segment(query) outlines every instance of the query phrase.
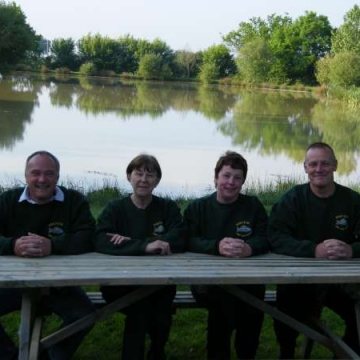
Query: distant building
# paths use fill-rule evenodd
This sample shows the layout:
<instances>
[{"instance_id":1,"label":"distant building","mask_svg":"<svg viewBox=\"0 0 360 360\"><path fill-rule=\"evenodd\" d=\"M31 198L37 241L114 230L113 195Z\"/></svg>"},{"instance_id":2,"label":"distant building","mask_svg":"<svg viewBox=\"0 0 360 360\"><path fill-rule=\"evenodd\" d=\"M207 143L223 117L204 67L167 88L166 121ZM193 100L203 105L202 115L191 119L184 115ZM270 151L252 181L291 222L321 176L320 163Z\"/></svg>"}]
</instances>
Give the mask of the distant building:
<instances>
[{"instance_id":1,"label":"distant building","mask_svg":"<svg viewBox=\"0 0 360 360\"><path fill-rule=\"evenodd\" d=\"M51 42L51 41L44 38L41 38L39 41L39 46L41 54L41 55L46 56L48 56L50 52Z\"/></svg>"}]
</instances>

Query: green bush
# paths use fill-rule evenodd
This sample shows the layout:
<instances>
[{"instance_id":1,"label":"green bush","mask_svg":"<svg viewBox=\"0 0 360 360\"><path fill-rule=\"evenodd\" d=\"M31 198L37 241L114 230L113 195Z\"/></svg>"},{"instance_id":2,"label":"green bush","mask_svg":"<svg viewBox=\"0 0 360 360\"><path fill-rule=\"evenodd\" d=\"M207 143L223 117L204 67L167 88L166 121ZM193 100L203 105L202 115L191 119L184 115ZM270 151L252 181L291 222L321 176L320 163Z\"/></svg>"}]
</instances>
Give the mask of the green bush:
<instances>
[{"instance_id":1,"label":"green bush","mask_svg":"<svg viewBox=\"0 0 360 360\"><path fill-rule=\"evenodd\" d=\"M66 75L70 74L70 70L68 68L64 67L59 67L61 68L56 68L55 70L55 74L58 75Z\"/></svg>"},{"instance_id":2,"label":"green bush","mask_svg":"<svg viewBox=\"0 0 360 360\"><path fill-rule=\"evenodd\" d=\"M41 65L40 70L41 73L48 73L49 71L49 70L46 65Z\"/></svg>"},{"instance_id":3,"label":"green bush","mask_svg":"<svg viewBox=\"0 0 360 360\"><path fill-rule=\"evenodd\" d=\"M93 76L97 74L97 69L94 63L90 62L85 62L87 63L82 64L79 70L80 74L91 76Z\"/></svg>"},{"instance_id":4,"label":"green bush","mask_svg":"<svg viewBox=\"0 0 360 360\"><path fill-rule=\"evenodd\" d=\"M214 63L204 63L201 67L199 75L199 79L202 83L207 84L213 83L219 76L219 70L218 66Z\"/></svg>"},{"instance_id":5,"label":"green bush","mask_svg":"<svg viewBox=\"0 0 360 360\"><path fill-rule=\"evenodd\" d=\"M315 76L318 83L322 85L326 85L329 84L330 78L329 79L330 70L330 66L332 58L328 55L316 62L315 67Z\"/></svg>"},{"instance_id":6,"label":"green bush","mask_svg":"<svg viewBox=\"0 0 360 360\"><path fill-rule=\"evenodd\" d=\"M337 54L332 58L330 63L329 80L331 84L344 87L356 86L360 86L360 55L353 52L349 52L345 51Z\"/></svg>"},{"instance_id":7,"label":"green bush","mask_svg":"<svg viewBox=\"0 0 360 360\"><path fill-rule=\"evenodd\" d=\"M29 72L35 70L30 66L26 64L20 63L14 66L14 70L16 71L25 72Z\"/></svg>"},{"instance_id":8,"label":"green bush","mask_svg":"<svg viewBox=\"0 0 360 360\"><path fill-rule=\"evenodd\" d=\"M111 70L99 70L96 74L96 75L106 77L115 77L116 75L115 71Z\"/></svg>"},{"instance_id":9,"label":"green bush","mask_svg":"<svg viewBox=\"0 0 360 360\"><path fill-rule=\"evenodd\" d=\"M157 79L166 79L171 78L172 72L168 64L163 62L162 55L149 53L142 56L139 62L138 75L146 80Z\"/></svg>"}]
</instances>

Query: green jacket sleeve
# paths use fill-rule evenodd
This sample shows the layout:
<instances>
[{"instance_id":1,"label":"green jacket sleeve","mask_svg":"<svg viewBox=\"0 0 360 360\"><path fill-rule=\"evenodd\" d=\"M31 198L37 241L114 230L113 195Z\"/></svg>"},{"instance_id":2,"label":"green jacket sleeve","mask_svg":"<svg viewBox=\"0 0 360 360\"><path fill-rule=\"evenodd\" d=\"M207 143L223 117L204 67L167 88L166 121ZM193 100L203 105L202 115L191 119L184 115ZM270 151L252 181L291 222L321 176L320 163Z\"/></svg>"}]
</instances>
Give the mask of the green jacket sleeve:
<instances>
[{"instance_id":1,"label":"green jacket sleeve","mask_svg":"<svg viewBox=\"0 0 360 360\"><path fill-rule=\"evenodd\" d=\"M281 254L298 257L315 257L315 252L316 244L309 239L305 239L303 238L300 240L294 236L298 231L299 215L299 211L297 208L296 197L292 196L293 193L286 193L278 202L273 205L269 219L268 236L271 248L271 251Z\"/></svg>"},{"instance_id":2,"label":"green jacket sleeve","mask_svg":"<svg viewBox=\"0 0 360 360\"><path fill-rule=\"evenodd\" d=\"M0 236L0 255L14 255L14 251L13 246L14 248L15 239L13 238L2 236ZM1 232L1 228L0 230Z\"/></svg>"},{"instance_id":3,"label":"green jacket sleeve","mask_svg":"<svg viewBox=\"0 0 360 360\"><path fill-rule=\"evenodd\" d=\"M252 256L253 256L265 253L269 251L269 243L267 237L268 216L264 207L257 197L253 197L254 205L254 213L255 219L254 223L253 236L246 240L246 243L251 246L252 252Z\"/></svg>"},{"instance_id":4,"label":"green jacket sleeve","mask_svg":"<svg viewBox=\"0 0 360 360\"><path fill-rule=\"evenodd\" d=\"M74 190L65 192L65 201L64 206L68 206L67 210L69 215L67 229L64 234L51 239L52 245L52 254L70 255L74 255L88 252L93 250L92 245L92 239L95 228L95 220L91 213L89 205L84 196Z\"/></svg>"},{"instance_id":5,"label":"green jacket sleeve","mask_svg":"<svg viewBox=\"0 0 360 360\"><path fill-rule=\"evenodd\" d=\"M184 222L185 220L187 235L186 233L187 242L186 246L189 251L199 253L203 253L215 255L219 255L219 251L218 248L220 240L215 238L212 239L206 238L202 235L199 215L201 212L199 208L201 203L194 201L189 204L184 213Z\"/></svg>"},{"instance_id":6,"label":"green jacket sleeve","mask_svg":"<svg viewBox=\"0 0 360 360\"><path fill-rule=\"evenodd\" d=\"M165 210L166 214L165 215L166 220L165 222L165 226L167 230L165 234L160 237L160 240L166 241L170 244L170 248L172 253L179 253L184 251L184 225L180 210L176 203L173 201L169 200L167 208Z\"/></svg>"},{"instance_id":7,"label":"green jacket sleeve","mask_svg":"<svg viewBox=\"0 0 360 360\"><path fill-rule=\"evenodd\" d=\"M354 232L354 236L353 241L351 245L353 253L353 257L355 258L359 258L360 256L360 213L359 215L359 219L356 224Z\"/></svg>"},{"instance_id":8,"label":"green jacket sleeve","mask_svg":"<svg viewBox=\"0 0 360 360\"><path fill-rule=\"evenodd\" d=\"M8 223L9 214L8 211L10 205L4 195L3 194L0 198L0 255L13 255L14 253L13 247L16 239L13 237L3 235L6 233L6 227Z\"/></svg>"},{"instance_id":9,"label":"green jacket sleeve","mask_svg":"<svg viewBox=\"0 0 360 360\"><path fill-rule=\"evenodd\" d=\"M131 238L131 241L125 241L121 244L117 245L110 241L109 233L115 234L119 233L124 236L124 234L119 232L121 231L119 224L120 219L123 215L120 207L118 206L116 200L107 204L97 219L97 224L94 239L94 245L95 251L102 253L114 255L145 255L145 249L148 243L152 241L150 238L142 240Z\"/></svg>"}]
</instances>

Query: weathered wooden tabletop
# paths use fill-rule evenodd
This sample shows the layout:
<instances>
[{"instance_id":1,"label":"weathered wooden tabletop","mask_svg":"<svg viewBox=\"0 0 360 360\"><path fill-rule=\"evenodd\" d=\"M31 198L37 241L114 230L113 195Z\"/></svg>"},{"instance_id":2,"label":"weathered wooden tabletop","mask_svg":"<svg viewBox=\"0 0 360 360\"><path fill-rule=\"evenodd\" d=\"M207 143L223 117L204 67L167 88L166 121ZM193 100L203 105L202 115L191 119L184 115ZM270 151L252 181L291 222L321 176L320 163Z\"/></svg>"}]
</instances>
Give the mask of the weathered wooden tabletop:
<instances>
[{"instance_id":1,"label":"weathered wooden tabletop","mask_svg":"<svg viewBox=\"0 0 360 360\"><path fill-rule=\"evenodd\" d=\"M19 360L38 359L41 326L34 322L32 316L37 296L41 294L41 288L75 285L119 285L123 284L144 285L154 285L141 288L128 295L126 299L120 299L45 338L41 342L43 346L48 347L75 332L112 314L127 305L144 297L158 289L158 285L175 284L210 284L219 285L244 301L262 310L308 336L312 339L330 347L334 352L341 355L345 354L347 358L358 358L357 354L347 348L340 338L334 341L332 335L327 337L296 321L259 299L255 298L233 285L240 284L277 284L286 283L290 284L303 283L360 283L360 259L332 261L322 259L296 258L268 253L264 255L240 259L191 253L176 254L169 256L114 256L95 253L73 256L52 256L36 259L21 258L13 256L1 256L0 261L0 287L18 287L23 289L21 317L19 356Z\"/></svg>"},{"instance_id":2,"label":"weathered wooden tabletop","mask_svg":"<svg viewBox=\"0 0 360 360\"><path fill-rule=\"evenodd\" d=\"M334 261L320 259L288 257L269 253L264 255L240 259L192 253L175 254L170 256L114 256L95 253L88 253L83 255L71 256L53 256L37 259L31 258L27 259L13 256L2 256L0 260L0 287L45 287L49 286L123 284L157 285L170 284L269 284L292 283L355 283L360 282L360 259L355 259Z\"/></svg>"}]
</instances>

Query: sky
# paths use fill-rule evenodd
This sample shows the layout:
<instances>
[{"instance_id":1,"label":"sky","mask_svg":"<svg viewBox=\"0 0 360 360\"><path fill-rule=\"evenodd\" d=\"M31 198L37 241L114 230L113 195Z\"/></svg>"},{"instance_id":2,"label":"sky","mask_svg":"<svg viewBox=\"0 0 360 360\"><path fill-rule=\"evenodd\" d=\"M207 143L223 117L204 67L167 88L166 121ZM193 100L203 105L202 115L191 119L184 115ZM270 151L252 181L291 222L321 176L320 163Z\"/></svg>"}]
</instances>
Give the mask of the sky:
<instances>
[{"instance_id":1,"label":"sky","mask_svg":"<svg viewBox=\"0 0 360 360\"><path fill-rule=\"evenodd\" d=\"M253 17L259 17L265 20L270 14L288 15L294 19L305 14L305 11L313 11L320 15L327 16L332 26L337 27L343 23L343 17L355 4L360 5L360 1L348 0L253 0L249 1L239 0L113 0L63 0L59 1L45 0L13 0L23 11L27 17L27 21L37 33L50 40L57 38L72 38L76 40L90 33L109 37L115 39L129 34L136 38L146 39L152 41L156 38L163 40L174 50L187 49L193 51L205 50L209 46L222 43L222 36L238 28L238 24L243 21L247 22Z\"/></svg>"}]
</instances>

